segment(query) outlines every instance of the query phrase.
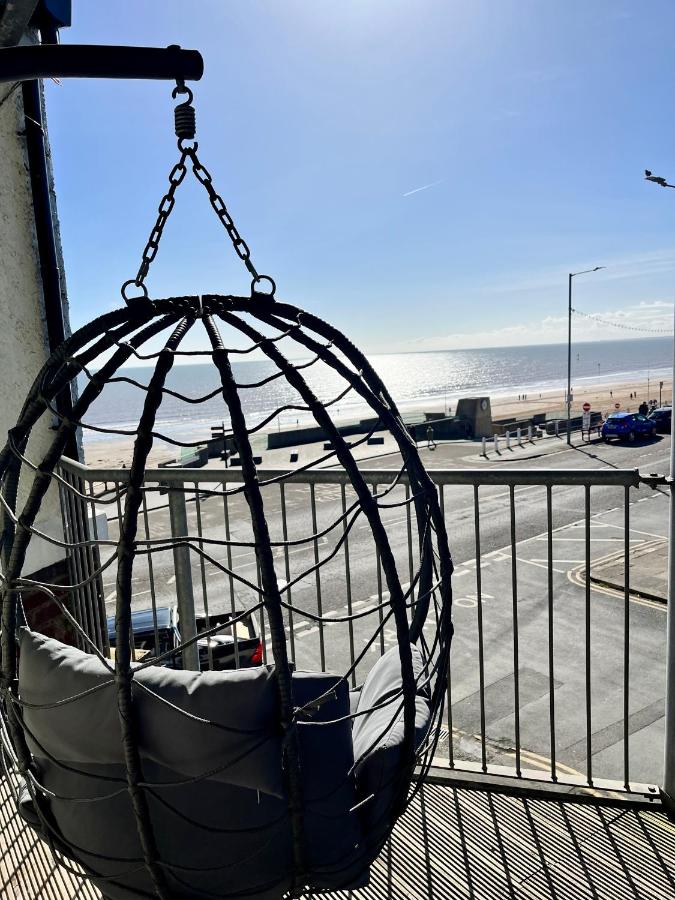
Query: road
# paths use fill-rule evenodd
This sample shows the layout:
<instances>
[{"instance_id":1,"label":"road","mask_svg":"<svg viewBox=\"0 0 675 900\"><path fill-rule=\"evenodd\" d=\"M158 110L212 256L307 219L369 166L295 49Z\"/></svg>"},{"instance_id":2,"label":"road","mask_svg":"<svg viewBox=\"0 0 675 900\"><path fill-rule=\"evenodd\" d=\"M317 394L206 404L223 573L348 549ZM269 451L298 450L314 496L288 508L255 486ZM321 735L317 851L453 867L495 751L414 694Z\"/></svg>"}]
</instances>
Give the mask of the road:
<instances>
[{"instance_id":1,"label":"road","mask_svg":"<svg viewBox=\"0 0 675 900\"><path fill-rule=\"evenodd\" d=\"M521 767L550 770L554 755L559 776L588 771L587 727L590 723L592 770L596 777L623 779L623 606L620 598L593 587L591 623L591 709L586 709L585 580L578 574L584 559L584 488L560 485L553 488L553 618L554 624L553 683L555 740L551 741L546 488L520 485L514 489L517 593L513 599L509 490L498 486L479 487L484 671L480 675L477 617L475 518L473 487L446 486L443 499L451 549L456 569L453 581L455 634L451 666L452 720L447 722L456 758L513 765L519 747ZM345 544L339 544L342 522L317 542L322 564L318 583L315 571L292 583L315 564L315 543L275 549L279 578L292 584L288 594L296 610L287 625L291 654L299 667L344 671L367 644L379 620L380 591L375 551L368 524L358 517ZM660 775L665 614L658 604L631 603L629 726L631 741L629 778L633 781L654 781ZM631 445L598 443L507 464L509 468L559 469L639 468L643 472L667 471L670 437L652 443ZM252 537L247 507L241 494L229 498L226 511L221 497L202 496L188 505L189 529L211 539L250 542ZM288 485L282 495L277 485L264 489L267 517L274 541L314 534L309 485ZM193 554L192 569L196 606L213 612L255 603L255 591ZM623 487L593 487L591 493L591 558L601 559L623 547ZM175 604L175 570L171 551L152 554L153 579L144 559L136 566L134 607L160 605ZM631 540L634 544L667 532L666 494L643 487L631 490ZM415 546L415 533L402 506L382 511L402 579L410 581L409 546ZM324 531L353 501L353 492L331 485L315 487L317 530ZM251 548L205 545L202 549L248 582L256 583L256 565ZM438 451L421 451L429 468L464 468L475 465L469 458L458 458L450 445L439 444ZM393 631L386 626L353 676L360 683L380 651L395 643ZM148 537L166 537L170 532L168 509L162 504L148 514ZM111 566L103 579L109 613L114 609L114 572ZM362 462L366 468L395 469L397 460L391 455ZM351 626L335 620L348 611L370 613ZM518 674L519 744L515 716L515 670ZM329 621L320 626L300 611L318 612ZM518 656L514 654L514 609L518 619ZM405 500L402 487L386 499ZM109 521L110 536L115 538L117 521ZM486 470L506 463L481 462ZM447 734L441 749L448 754Z\"/></svg>"}]
</instances>

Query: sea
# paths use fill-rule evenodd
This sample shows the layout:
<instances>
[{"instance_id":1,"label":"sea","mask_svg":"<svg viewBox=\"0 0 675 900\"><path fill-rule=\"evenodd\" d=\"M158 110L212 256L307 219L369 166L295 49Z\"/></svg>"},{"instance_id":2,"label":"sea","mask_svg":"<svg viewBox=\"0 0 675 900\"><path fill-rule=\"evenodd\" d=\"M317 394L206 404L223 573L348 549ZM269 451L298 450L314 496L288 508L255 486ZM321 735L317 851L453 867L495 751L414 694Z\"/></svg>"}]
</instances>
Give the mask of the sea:
<instances>
[{"instance_id":1,"label":"sea","mask_svg":"<svg viewBox=\"0 0 675 900\"><path fill-rule=\"evenodd\" d=\"M567 376L567 344L382 354L368 357L407 419L414 410L455 408L459 397L489 396L493 399L526 393L531 400L541 392L559 389L562 408ZM580 390L585 384L604 383L610 391L612 385L633 381L640 397L646 397L649 383L651 397L658 397L658 381L672 374L673 341L670 336L577 343L572 352L572 386ZM165 386L182 397L165 394L157 415L157 430L186 442L210 437L210 426L230 423L227 408L219 392L202 403L188 402L218 391L219 375L210 361L191 362L194 357L184 357L189 361L173 366ZM233 358L233 370L249 427L264 422L260 431L295 427L313 423L312 415L304 409L288 408L303 405L284 378L277 378L260 387L250 387L278 371L269 360ZM112 431L135 435L146 391L124 380L108 384L99 400L91 408L85 420L98 431L85 430L85 441L109 439ZM330 410L334 420L342 422L367 417L370 410L353 390L343 395L345 384L325 366L315 364L301 371L303 376ZM117 374L146 386L154 369L147 365L124 368ZM303 359L296 359L293 364L302 365Z\"/></svg>"}]
</instances>

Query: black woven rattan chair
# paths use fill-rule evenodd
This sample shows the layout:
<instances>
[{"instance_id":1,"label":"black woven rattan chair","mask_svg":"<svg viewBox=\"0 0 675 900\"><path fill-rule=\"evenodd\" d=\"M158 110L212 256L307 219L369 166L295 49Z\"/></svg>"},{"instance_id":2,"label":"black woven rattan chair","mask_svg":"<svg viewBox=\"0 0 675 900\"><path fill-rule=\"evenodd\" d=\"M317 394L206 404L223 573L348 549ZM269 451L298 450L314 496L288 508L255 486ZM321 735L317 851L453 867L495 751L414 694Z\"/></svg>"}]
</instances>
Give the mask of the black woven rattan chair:
<instances>
[{"instance_id":1,"label":"black woven rattan chair","mask_svg":"<svg viewBox=\"0 0 675 900\"><path fill-rule=\"evenodd\" d=\"M176 109L180 156L137 277L122 289L127 305L84 326L55 352L40 372L0 457L2 512L2 757L22 814L43 836L62 863L92 880L109 898L277 897L360 885L413 794L415 769L422 779L438 742L451 636L450 596L451 563L439 498L390 395L369 362L340 332L312 314L275 299L272 279L260 276L196 152L191 97ZM255 613L265 622L266 665L200 673L165 666L176 654L156 648L141 660L135 659L132 611L135 571L178 547L186 549L203 576L236 586L238 608L226 626L235 634L237 620ZM176 192L190 164L253 278L251 297L213 295L149 300L144 281ZM186 448L197 444L158 430L161 403L210 403L218 396L241 467L240 481L182 488L193 506L186 535L158 534L147 523L160 507L163 485L147 477L149 455L156 439ZM267 498L293 483L293 471L260 475L254 461L253 436L285 409L310 414L331 448L299 470L312 473L329 463L341 465L350 480L338 516L280 536ZM90 491L62 465L62 454L79 429L134 435L133 455L123 479ZM348 596L324 614L330 591L319 580L338 565L361 523L367 525L375 602L358 611ZM333 675L324 643L316 673L301 672L302 658L288 658L298 621L350 634L351 660ZM390 432L403 462L377 490L363 478L353 452L378 429ZM87 416L116 384L143 393L141 421L131 429L93 425ZM28 546L35 538L61 548L72 561L70 583L56 585L24 574ZM204 396L184 395L169 386L172 366L180 355L199 356L211 359L218 385ZM348 439L331 419L330 408L350 395L372 411L366 432ZM83 526L56 539L35 526L49 490L59 490L65 517ZM240 502L247 503L234 534L201 530L201 512L208 504ZM58 608L70 634L45 634L28 607L27 596L43 596ZM108 573L116 572L114 663L97 591ZM408 512L412 539L404 560L392 542L386 521L392 507ZM254 350L268 362L270 374L255 382L243 382L231 360ZM86 514L101 504L120 511L118 536L99 538ZM265 396L282 384L288 401L253 423L245 397ZM33 428L45 417L59 420L46 453L31 453ZM123 368L140 357L154 365L146 382L130 376ZM309 562L291 575L288 550L307 551ZM224 630L208 625L180 647L181 651ZM59 400L78 384L72 411L64 415ZM231 550L250 554L253 566L238 566ZM195 331L202 329L203 344L195 351Z\"/></svg>"}]
</instances>

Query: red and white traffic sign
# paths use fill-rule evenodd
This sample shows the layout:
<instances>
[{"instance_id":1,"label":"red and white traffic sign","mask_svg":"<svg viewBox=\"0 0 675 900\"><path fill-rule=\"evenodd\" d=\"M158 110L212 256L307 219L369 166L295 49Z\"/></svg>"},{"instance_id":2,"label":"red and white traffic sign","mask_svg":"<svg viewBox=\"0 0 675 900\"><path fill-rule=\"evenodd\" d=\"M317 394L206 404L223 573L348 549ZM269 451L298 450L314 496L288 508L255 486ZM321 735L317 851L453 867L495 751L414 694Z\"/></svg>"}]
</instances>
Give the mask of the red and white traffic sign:
<instances>
[{"instance_id":1,"label":"red and white traffic sign","mask_svg":"<svg viewBox=\"0 0 675 900\"><path fill-rule=\"evenodd\" d=\"M617 402L614 406L615 406L615 409L619 410L621 406L621 404Z\"/></svg>"},{"instance_id":2,"label":"red and white traffic sign","mask_svg":"<svg viewBox=\"0 0 675 900\"><path fill-rule=\"evenodd\" d=\"M591 408L591 404L589 402L585 402L582 407L583 411L586 412L590 412Z\"/></svg>"}]
</instances>

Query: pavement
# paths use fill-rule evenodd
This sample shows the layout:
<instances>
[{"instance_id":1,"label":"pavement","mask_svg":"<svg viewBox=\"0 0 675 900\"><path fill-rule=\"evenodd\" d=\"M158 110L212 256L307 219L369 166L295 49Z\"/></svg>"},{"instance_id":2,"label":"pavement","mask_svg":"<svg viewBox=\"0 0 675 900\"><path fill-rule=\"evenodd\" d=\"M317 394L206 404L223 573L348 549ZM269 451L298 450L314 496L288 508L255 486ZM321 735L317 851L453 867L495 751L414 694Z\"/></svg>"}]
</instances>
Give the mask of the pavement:
<instances>
[{"instance_id":1,"label":"pavement","mask_svg":"<svg viewBox=\"0 0 675 900\"><path fill-rule=\"evenodd\" d=\"M628 571L628 592L633 596L649 598L667 604L668 572L668 542L666 538L657 538L630 549ZM607 586L621 592L625 591L626 579L625 555L622 549L610 558L592 568L591 581L595 584Z\"/></svg>"}]
</instances>

